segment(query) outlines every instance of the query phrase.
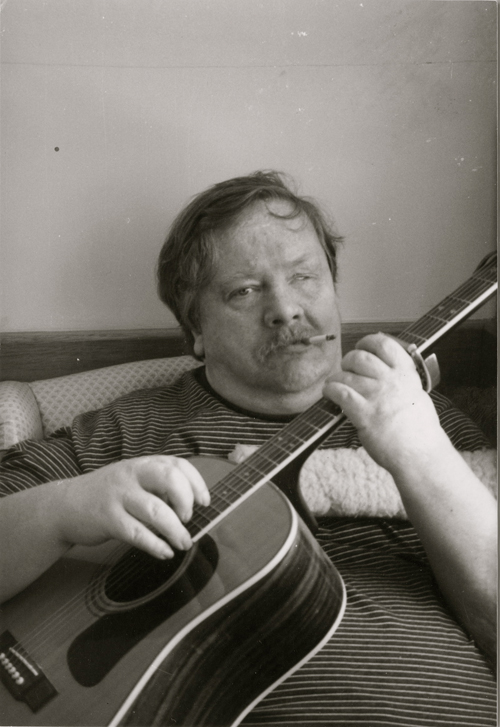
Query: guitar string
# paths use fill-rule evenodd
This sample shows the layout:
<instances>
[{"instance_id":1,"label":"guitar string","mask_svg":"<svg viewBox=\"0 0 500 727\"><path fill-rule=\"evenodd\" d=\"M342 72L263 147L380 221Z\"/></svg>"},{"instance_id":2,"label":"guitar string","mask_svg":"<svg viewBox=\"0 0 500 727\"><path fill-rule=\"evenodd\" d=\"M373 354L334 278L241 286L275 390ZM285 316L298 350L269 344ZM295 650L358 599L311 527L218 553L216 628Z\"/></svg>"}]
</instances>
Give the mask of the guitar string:
<instances>
[{"instance_id":1,"label":"guitar string","mask_svg":"<svg viewBox=\"0 0 500 727\"><path fill-rule=\"evenodd\" d=\"M457 298L465 300L467 305L473 303L474 299L479 296L481 288L485 290L493 284L495 280L489 281L473 277L447 296L438 304L432 308L420 319L416 321L415 326L428 316L438 312L442 312L447 315L453 315L453 308L447 308L448 300L453 306L452 300Z\"/></svg>"},{"instance_id":2,"label":"guitar string","mask_svg":"<svg viewBox=\"0 0 500 727\"><path fill-rule=\"evenodd\" d=\"M427 338L442 327L440 322L450 322L449 316L457 314L462 311L490 287L492 283L485 284L480 281L468 281L469 285L465 284L448 296L439 304L433 308L402 333L425 334L421 337ZM464 296L467 296L467 300L460 302L464 304L457 305L457 292ZM435 316L436 320L429 320L429 316ZM441 317L443 314L447 316L446 318ZM437 316L439 312L441 316Z\"/></svg>"},{"instance_id":3,"label":"guitar string","mask_svg":"<svg viewBox=\"0 0 500 727\"><path fill-rule=\"evenodd\" d=\"M431 319L428 318L428 314L426 314L427 320L419 320L418 324L411 326L399 334L400 339L409 342L416 342L417 344L421 344L430 338L433 334L438 333L442 326L439 320ZM454 305L453 310L455 315L459 315L462 311L466 309L467 305L462 306L459 308L454 302L449 305ZM418 337L421 341L415 341ZM487 292L487 287L486 290L482 291L483 293Z\"/></svg>"},{"instance_id":4,"label":"guitar string","mask_svg":"<svg viewBox=\"0 0 500 727\"><path fill-rule=\"evenodd\" d=\"M447 319L442 316L448 312L453 316L458 315L468 307L469 301L464 301L453 295L442 305L426 314L418 323L411 327L413 334L421 334L423 339L430 337L427 333L438 331L441 327L443 322L447 322ZM445 310L448 306L449 311Z\"/></svg>"},{"instance_id":5,"label":"guitar string","mask_svg":"<svg viewBox=\"0 0 500 727\"><path fill-rule=\"evenodd\" d=\"M58 631L64 631L65 619L73 618L79 609L83 609L83 611L88 613L85 603L85 597L88 593L88 583L66 602L59 607L37 626L37 628L24 635L22 642L17 642L16 646L26 650L29 648L32 652L42 648L45 644L44 639L40 640L40 636L46 638L48 629L51 636ZM97 568L104 569L109 566L109 562L121 549L125 553L129 546L120 543L115 549ZM89 616L93 615L89 612Z\"/></svg>"},{"instance_id":6,"label":"guitar string","mask_svg":"<svg viewBox=\"0 0 500 727\"><path fill-rule=\"evenodd\" d=\"M477 280L477 276L472 276L469 280L426 314L403 331L400 335L416 335L416 329L421 333L430 331L433 333L436 326L441 327L440 322L448 323L449 320L436 316L437 320L428 319L436 312L452 315L460 312L473 302L470 298L477 297L491 285L491 281L485 279ZM244 475L232 473L221 480L214 489L213 495L214 499L210 507L217 517L243 493L248 491L248 482ZM44 628L32 632L35 637L40 637L45 629L44 638L37 644L36 649L41 649L49 637L52 626L61 627L61 620L56 618L58 611L64 614L66 621L75 617L71 612L71 606L87 611L85 600L82 596L88 593L88 584L82 590L67 603L62 606L46 620ZM270 441L271 447L266 447L266 451L259 450L259 457L255 457L255 461L264 460L266 465L263 471L259 466L248 461L244 463L247 478L249 470L260 477L264 477L277 464L275 458L266 454L267 449L281 449L286 455L290 453L288 449L283 447L277 442ZM130 566L123 577L113 577L111 572L111 580L113 587L130 583L139 572L144 573L144 567L136 563L134 568ZM303 442L303 429L310 433L311 425L314 429L314 422L300 421L296 428L300 433L299 437L291 430L286 434ZM127 552L131 546L124 544L115 549L113 554L115 558L120 551ZM199 519L201 514L204 520L210 522L205 509L205 513L195 511L193 519ZM29 633L24 639L23 648L32 647ZM235 500L227 500L223 493L232 497L236 494ZM193 523L195 527L206 527L206 521L204 526L197 523ZM466 295L469 300L462 300L461 295ZM214 505L215 499L219 505ZM457 312L457 299L459 308ZM222 488L217 487L223 483ZM101 568L106 567L101 563ZM268 468L270 462L272 467ZM218 491L223 488L223 492Z\"/></svg>"}]
</instances>

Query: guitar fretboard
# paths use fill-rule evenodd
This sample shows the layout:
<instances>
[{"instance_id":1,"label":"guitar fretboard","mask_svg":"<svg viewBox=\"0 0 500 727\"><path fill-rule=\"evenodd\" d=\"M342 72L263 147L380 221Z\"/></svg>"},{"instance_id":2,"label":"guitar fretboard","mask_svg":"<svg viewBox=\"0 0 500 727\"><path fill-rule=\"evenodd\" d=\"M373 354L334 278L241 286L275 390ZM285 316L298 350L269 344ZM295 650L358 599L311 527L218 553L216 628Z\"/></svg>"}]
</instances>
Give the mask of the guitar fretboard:
<instances>
[{"instance_id":1,"label":"guitar fretboard","mask_svg":"<svg viewBox=\"0 0 500 727\"><path fill-rule=\"evenodd\" d=\"M399 333L398 338L406 343L414 343L421 353L484 303L497 290L496 254L480 266L469 279L418 320Z\"/></svg>"},{"instance_id":2,"label":"guitar fretboard","mask_svg":"<svg viewBox=\"0 0 500 727\"><path fill-rule=\"evenodd\" d=\"M193 540L197 540L226 515L327 432L333 431L345 422L346 417L338 406L326 399L321 400L296 418L220 481L211 489L211 503L209 507L196 508L192 519L187 526ZM421 353L462 320L483 304L497 290L496 255L487 258L468 280L417 321L406 328L398 337L403 342L416 345Z\"/></svg>"},{"instance_id":3,"label":"guitar fretboard","mask_svg":"<svg viewBox=\"0 0 500 727\"><path fill-rule=\"evenodd\" d=\"M322 399L296 418L262 446L258 450L226 476L211 489L211 504L201 509L197 509L187 527L195 540L224 516L261 486L267 482L305 449L335 425L342 423L346 419L339 407L328 399Z\"/></svg>"}]
</instances>

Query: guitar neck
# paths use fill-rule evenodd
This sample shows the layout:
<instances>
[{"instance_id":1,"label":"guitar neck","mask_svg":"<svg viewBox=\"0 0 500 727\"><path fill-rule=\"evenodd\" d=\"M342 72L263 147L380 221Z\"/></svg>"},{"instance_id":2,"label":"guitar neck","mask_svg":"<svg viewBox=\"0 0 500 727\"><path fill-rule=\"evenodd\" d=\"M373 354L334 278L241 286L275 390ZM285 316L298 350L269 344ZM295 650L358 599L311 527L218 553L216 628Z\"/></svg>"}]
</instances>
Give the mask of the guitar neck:
<instances>
[{"instance_id":1,"label":"guitar neck","mask_svg":"<svg viewBox=\"0 0 500 727\"><path fill-rule=\"evenodd\" d=\"M328 399L322 399L309 409L298 416L264 444L246 460L237 466L211 489L211 502L208 507L196 508L192 519L186 526L195 542L231 511L295 459L305 450L326 434L343 423L346 418L341 409Z\"/></svg>"},{"instance_id":2,"label":"guitar neck","mask_svg":"<svg viewBox=\"0 0 500 727\"><path fill-rule=\"evenodd\" d=\"M339 406L326 399L322 399L309 409L298 416L247 459L221 480L211 491L211 503L209 507L196 509L188 528L194 541L198 539L237 506L307 449L343 424L346 418ZM425 315L404 330L398 338L405 343L416 345L419 352L423 352L452 328L482 305L497 289L495 253L484 261L470 278Z\"/></svg>"},{"instance_id":3,"label":"guitar neck","mask_svg":"<svg viewBox=\"0 0 500 727\"><path fill-rule=\"evenodd\" d=\"M402 331L397 337L403 342L416 345L418 350L421 354L458 324L469 316L489 299L498 289L496 259L496 252L486 258L470 278L423 316Z\"/></svg>"}]
</instances>

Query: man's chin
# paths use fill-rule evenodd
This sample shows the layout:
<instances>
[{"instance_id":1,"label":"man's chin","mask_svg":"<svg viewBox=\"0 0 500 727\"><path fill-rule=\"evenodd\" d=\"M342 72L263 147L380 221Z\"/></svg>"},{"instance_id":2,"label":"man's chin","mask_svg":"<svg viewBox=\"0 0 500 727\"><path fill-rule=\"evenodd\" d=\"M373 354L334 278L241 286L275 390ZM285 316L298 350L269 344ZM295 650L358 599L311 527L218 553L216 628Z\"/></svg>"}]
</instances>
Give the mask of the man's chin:
<instances>
[{"instance_id":1,"label":"man's chin","mask_svg":"<svg viewBox=\"0 0 500 727\"><path fill-rule=\"evenodd\" d=\"M320 361L300 360L296 358L284 357L280 360L274 360L268 370L272 374L272 378L275 384L275 390L285 393L298 393L309 390L317 386L321 392L324 381L331 372L331 368L327 361Z\"/></svg>"}]
</instances>

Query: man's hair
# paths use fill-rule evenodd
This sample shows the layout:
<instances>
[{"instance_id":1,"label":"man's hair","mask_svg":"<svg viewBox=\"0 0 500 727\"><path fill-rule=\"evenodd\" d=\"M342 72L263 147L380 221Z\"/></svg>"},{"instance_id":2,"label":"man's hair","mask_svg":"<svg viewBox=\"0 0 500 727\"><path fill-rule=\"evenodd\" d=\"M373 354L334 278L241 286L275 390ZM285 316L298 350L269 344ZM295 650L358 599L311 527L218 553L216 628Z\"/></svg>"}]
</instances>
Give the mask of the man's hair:
<instances>
[{"instance_id":1,"label":"man's hair","mask_svg":"<svg viewBox=\"0 0 500 727\"><path fill-rule=\"evenodd\" d=\"M325 252L333 280L337 278L336 249L342 238L337 234L333 221L329 219L316 203L309 198L298 196L292 189L293 181L284 174L274 171L258 171L247 176L234 178L214 185L198 195L182 210L173 223L159 256L157 268L158 294L161 299L171 310L182 327L191 350L193 346L192 330L200 331L199 294L210 281L217 262L217 236L235 224L242 213L256 203L284 200L290 203L289 212L268 211L272 216L284 219L293 219L304 215L311 223Z\"/></svg>"}]
</instances>

